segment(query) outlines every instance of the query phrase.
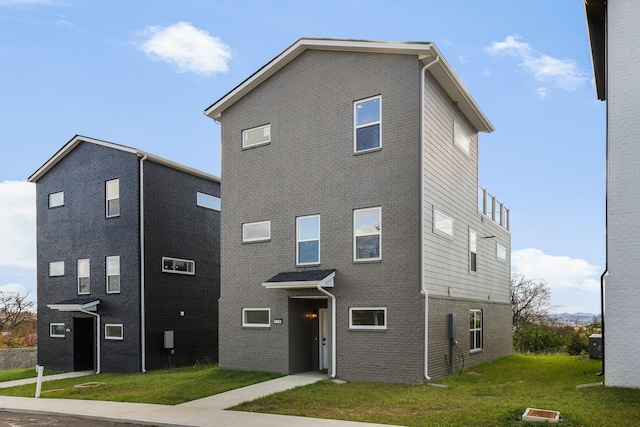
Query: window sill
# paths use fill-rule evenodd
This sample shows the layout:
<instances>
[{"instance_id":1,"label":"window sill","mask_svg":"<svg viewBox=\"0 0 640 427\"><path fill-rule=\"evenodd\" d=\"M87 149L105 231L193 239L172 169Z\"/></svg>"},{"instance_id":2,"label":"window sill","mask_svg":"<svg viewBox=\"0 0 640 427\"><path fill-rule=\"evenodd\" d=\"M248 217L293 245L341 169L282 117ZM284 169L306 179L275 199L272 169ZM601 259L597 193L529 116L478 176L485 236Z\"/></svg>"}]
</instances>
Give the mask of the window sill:
<instances>
[{"instance_id":1,"label":"window sill","mask_svg":"<svg viewBox=\"0 0 640 427\"><path fill-rule=\"evenodd\" d=\"M377 263L381 263L383 259L379 258L375 258L377 259L365 259L353 260L353 264L360 264Z\"/></svg>"},{"instance_id":2,"label":"window sill","mask_svg":"<svg viewBox=\"0 0 640 427\"><path fill-rule=\"evenodd\" d=\"M270 145L270 141L266 142L258 143L247 146L242 146L241 150L244 151L244 150L248 150L259 147L263 146Z\"/></svg>"},{"instance_id":3,"label":"window sill","mask_svg":"<svg viewBox=\"0 0 640 427\"><path fill-rule=\"evenodd\" d=\"M382 147L376 147L378 148L374 148L365 150L358 151L354 151L353 155L355 156L370 153L380 151L382 150Z\"/></svg>"},{"instance_id":4,"label":"window sill","mask_svg":"<svg viewBox=\"0 0 640 427\"><path fill-rule=\"evenodd\" d=\"M474 354L481 353L485 350L482 348L478 349L470 350L470 354Z\"/></svg>"}]
</instances>

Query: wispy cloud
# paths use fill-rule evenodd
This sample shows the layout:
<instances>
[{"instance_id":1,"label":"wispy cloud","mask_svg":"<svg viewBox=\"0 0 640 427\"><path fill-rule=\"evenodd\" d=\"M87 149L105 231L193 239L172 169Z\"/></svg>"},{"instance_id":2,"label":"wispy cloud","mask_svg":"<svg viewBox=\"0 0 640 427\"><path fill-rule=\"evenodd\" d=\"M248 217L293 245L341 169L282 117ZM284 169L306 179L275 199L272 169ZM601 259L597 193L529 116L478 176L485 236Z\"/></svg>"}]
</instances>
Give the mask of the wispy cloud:
<instances>
[{"instance_id":1,"label":"wispy cloud","mask_svg":"<svg viewBox=\"0 0 640 427\"><path fill-rule=\"evenodd\" d=\"M551 84L567 91L575 91L589 80L588 73L580 69L574 61L570 59L561 59L553 57L538 51L533 48L527 43L521 41L519 36L511 35L499 42L493 42L486 49L490 54L497 55L505 55L517 58L521 61L520 66L533 76L536 81L545 84ZM543 86L537 89L538 96L545 97L548 93L549 89Z\"/></svg>"},{"instance_id":2,"label":"wispy cloud","mask_svg":"<svg viewBox=\"0 0 640 427\"><path fill-rule=\"evenodd\" d=\"M35 184L17 181L2 181L0 185L0 238L0 267L6 267L36 270L36 220L35 195Z\"/></svg>"},{"instance_id":3,"label":"wispy cloud","mask_svg":"<svg viewBox=\"0 0 640 427\"><path fill-rule=\"evenodd\" d=\"M150 26L136 34L143 40L139 48L152 59L167 62L177 66L179 73L190 72L204 76L209 76L216 73L228 71L228 62L231 58L231 49L220 38L211 36L207 31L199 29L187 22L179 22L168 27Z\"/></svg>"},{"instance_id":4,"label":"wispy cloud","mask_svg":"<svg viewBox=\"0 0 640 427\"><path fill-rule=\"evenodd\" d=\"M8 6L33 5L51 5L56 3L52 0L0 0L0 6Z\"/></svg>"}]
</instances>

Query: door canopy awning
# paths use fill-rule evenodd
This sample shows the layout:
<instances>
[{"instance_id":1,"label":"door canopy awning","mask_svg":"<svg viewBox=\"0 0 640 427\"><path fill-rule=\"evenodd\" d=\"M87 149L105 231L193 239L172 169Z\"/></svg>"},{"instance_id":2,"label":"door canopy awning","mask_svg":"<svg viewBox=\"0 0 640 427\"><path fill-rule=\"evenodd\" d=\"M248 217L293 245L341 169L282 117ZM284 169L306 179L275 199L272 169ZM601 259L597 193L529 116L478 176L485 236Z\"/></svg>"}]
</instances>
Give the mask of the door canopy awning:
<instances>
[{"instance_id":1,"label":"door canopy awning","mask_svg":"<svg viewBox=\"0 0 640 427\"><path fill-rule=\"evenodd\" d=\"M69 300L63 301L56 303L47 305L48 308L60 311L67 312L78 312L89 311L93 312L97 311L97 307L100 302L100 299L75 299L73 300Z\"/></svg>"},{"instance_id":2,"label":"door canopy awning","mask_svg":"<svg viewBox=\"0 0 640 427\"><path fill-rule=\"evenodd\" d=\"M282 272L272 277L261 285L267 289L299 289L323 287L333 287L334 285L335 269L326 269L322 270L309 270L293 272Z\"/></svg>"}]
</instances>

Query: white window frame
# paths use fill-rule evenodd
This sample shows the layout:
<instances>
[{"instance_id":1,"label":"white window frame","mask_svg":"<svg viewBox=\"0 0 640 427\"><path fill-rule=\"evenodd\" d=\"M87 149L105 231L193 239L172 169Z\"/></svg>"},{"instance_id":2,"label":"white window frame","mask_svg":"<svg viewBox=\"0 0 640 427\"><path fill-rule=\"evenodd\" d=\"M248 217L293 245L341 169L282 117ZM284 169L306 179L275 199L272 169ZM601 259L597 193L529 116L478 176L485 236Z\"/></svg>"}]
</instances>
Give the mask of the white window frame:
<instances>
[{"instance_id":1,"label":"white window frame","mask_svg":"<svg viewBox=\"0 0 640 427\"><path fill-rule=\"evenodd\" d=\"M319 265L321 258L321 232L320 215L314 215L302 216L296 218L296 265ZM309 242L313 242L318 241L318 251L317 256L318 260L313 262L300 262L300 243ZM311 219L312 218L317 218L317 238L313 238L303 239L300 238L300 220Z\"/></svg>"},{"instance_id":2,"label":"white window frame","mask_svg":"<svg viewBox=\"0 0 640 427\"><path fill-rule=\"evenodd\" d=\"M464 153L468 157L470 157L471 144L471 140L461 126L460 127L456 121L454 121L454 125L453 134L454 145Z\"/></svg>"},{"instance_id":3,"label":"white window frame","mask_svg":"<svg viewBox=\"0 0 640 427\"><path fill-rule=\"evenodd\" d=\"M387 311L387 307L349 307L349 329L362 330L386 330L388 324ZM384 325L353 325L353 311L384 311Z\"/></svg>"},{"instance_id":4,"label":"white window frame","mask_svg":"<svg viewBox=\"0 0 640 427\"><path fill-rule=\"evenodd\" d=\"M243 130L242 133L242 148L244 149L256 147L269 144L271 140L270 137L271 133L270 128L270 124L267 124L259 126ZM267 139L261 141L248 144L246 143L247 135L253 132L257 132L263 129L263 137Z\"/></svg>"},{"instance_id":5,"label":"white window frame","mask_svg":"<svg viewBox=\"0 0 640 427\"><path fill-rule=\"evenodd\" d=\"M453 239L454 237L455 220L450 216L437 209L434 206L433 211L433 232L448 238ZM449 223L451 224L450 228L451 232L450 233L443 229L440 225L440 220L439 222L437 216L440 216ZM449 229L449 227L446 228Z\"/></svg>"},{"instance_id":6,"label":"white window frame","mask_svg":"<svg viewBox=\"0 0 640 427\"><path fill-rule=\"evenodd\" d=\"M120 256L107 256L105 260L106 282L106 290L107 294L115 294L121 292L120 273ZM118 275L118 290L110 290L110 278ZM109 265L111 260L117 260L117 274L113 271L110 272Z\"/></svg>"},{"instance_id":7,"label":"white window frame","mask_svg":"<svg viewBox=\"0 0 640 427\"><path fill-rule=\"evenodd\" d=\"M497 242L496 243L496 258L500 261L506 261L507 257L507 247Z\"/></svg>"},{"instance_id":8,"label":"white window frame","mask_svg":"<svg viewBox=\"0 0 640 427\"><path fill-rule=\"evenodd\" d=\"M477 245L478 239L476 230L470 228L469 231L469 271L472 273L477 273L478 261L478 256Z\"/></svg>"},{"instance_id":9,"label":"white window frame","mask_svg":"<svg viewBox=\"0 0 640 427\"><path fill-rule=\"evenodd\" d=\"M55 338L65 338L66 334L66 330L65 323L50 323L49 326L50 337ZM56 333L53 332L54 327L62 327L62 334Z\"/></svg>"},{"instance_id":10,"label":"white window frame","mask_svg":"<svg viewBox=\"0 0 640 427\"><path fill-rule=\"evenodd\" d=\"M246 223L242 224L242 243L257 242L263 242L271 240L271 221L260 221L256 222ZM268 224L268 235L264 237L247 238L247 229L256 226L265 225L263 224Z\"/></svg>"},{"instance_id":11,"label":"white window frame","mask_svg":"<svg viewBox=\"0 0 640 427\"><path fill-rule=\"evenodd\" d=\"M270 328L271 318L270 308L242 308L242 326L245 327L266 328ZM268 314L268 319L267 323L250 323L246 321L246 312L256 312L258 311L266 311Z\"/></svg>"},{"instance_id":12,"label":"white window frame","mask_svg":"<svg viewBox=\"0 0 640 427\"><path fill-rule=\"evenodd\" d=\"M105 324L104 329L104 336L105 340L123 340L123 324ZM120 334L118 335L108 335L107 331L111 328L116 328L120 330Z\"/></svg>"},{"instance_id":13,"label":"white window frame","mask_svg":"<svg viewBox=\"0 0 640 427\"><path fill-rule=\"evenodd\" d=\"M120 216L121 207L120 204L120 193L119 178L115 178L117 179L113 179L105 181L105 214L107 218L111 218ZM109 202L114 200L118 200L118 209L117 213L111 214L109 212ZM109 187L109 183L116 183L117 187L117 195L110 194Z\"/></svg>"},{"instance_id":14,"label":"white window frame","mask_svg":"<svg viewBox=\"0 0 640 427\"><path fill-rule=\"evenodd\" d=\"M181 259L173 257L162 257L162 272L167 273L179 274L188 275L196 275L196 268L195 261L193 260ZM172 261L185 262L188 264L192 265L191 271L184 271L172 269L165 269L165 261Z\"/></svg>"},{"instance_id":15,"label":"white window frame","mask_svg":"<svg viewBox=\"0 0 640 427\"><path fill-rule=\"evenodd\" d=\"M197 198L196 202L197 206L216 211L221 211L221 198L201 192L197 192Z\"/></svg>"},{"instance_id":16,"label":"white window frame","mask_svg":"<svg viewBox=\"0 0 640 427\"><path fill-rule=\"evenodd\" d=\"M483 350L484 346L484 337L483 326L484 328L483 309L470 309L470 321L473 314L474 323L472 328L471 321L469 330L470 334L470 341L469 343L471 352L475 352ZM480 331L480 342L478 347L476 336L476 332ZM480 319L480 326L478 329L475 324L478 316L478 312ZM471 339L471 334L473 334L473 342Z\"/></svg>"},{"instance_id":17,"label":"white window frame","mask_svg":"<svg viewBox=\"0 0 640 427\"><path fill-rule=\"evenodd\" d=\"M372 208L354 209L353 214L353 258L354 262L358 262L377 261L382 259L382 216L381 207L370 207ZM356 221L357 213L366 211L378 211L379 225L379 229L375 232L364 233L362 232L358 233L357 220ZM362 258L358 258L357 243L357 237L367 237L369 236L378 236L378 257Z\"/></svg>"},{"instance_id":18,"label":"white window frame","mask_svg":"<svg viewBox=\"0 0 640 427\"><path fill-rule=\"evenodd\" d=\"M60 277L65 275L65 262L63 261L58 261L54 262L50 262L49 265L49 277ZM54 271L59 268L61 267L61 271L57 272Z\"/></svg>"},{"instance_id":19,"label":"white window frame","mask_svg":"<svg viewBox=\"0 0 640 427\"><path fill-rule=\"evenodd\" d=\"M354 153L364 153L372 151L380 150L382 147L382 96L380 95L367 98L356 101L354 101L353 106L353 117L354 131L353 135L354 141ZM379 120L370 122L363 124L357 125L357 113L358 105L375 99L379 99ZM368 127L378 125L379 133L379 145L376 147L358 150L358 146L357 131L362 128Z\"/></svg>"},{"instance_id":20,"label":"white window frame","mask_svg":"<svg viewBox=\"0 0 640 427\"><path fill-rule=\"evenodd\" d=\"M90 275L90 259L77 259L77 295L86 295L90 294L91 290ZM81 283L82 279L87 279L87 283L88 291L81 292ZM81 266L81 262L83 265L86 261L86 272L81 272L82 267Z\"/></svg>"},{"instance_id":21,"label":"white window frame","mask_svg":"<svg viewBox=\"0 0 640 427\"><path fill-rule=\"evenodd\" d=\"M50 193L48 196L48 207L50 208L54 208L64 206L64 191L60 191L58 192ZM60 200L58 202L56 196L60 196Z\"/></svg>"}]
</instances>

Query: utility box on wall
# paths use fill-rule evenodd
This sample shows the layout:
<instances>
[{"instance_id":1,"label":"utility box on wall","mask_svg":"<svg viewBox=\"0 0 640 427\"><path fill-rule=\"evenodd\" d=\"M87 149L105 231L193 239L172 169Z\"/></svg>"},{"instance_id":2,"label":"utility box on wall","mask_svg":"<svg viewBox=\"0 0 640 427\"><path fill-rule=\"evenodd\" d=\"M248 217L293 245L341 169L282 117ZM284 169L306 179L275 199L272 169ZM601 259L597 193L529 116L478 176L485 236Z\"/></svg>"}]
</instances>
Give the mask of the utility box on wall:
<instances>
[{"instance_id":1,"label":"utility box on wall","mask_svg":"<svg viewBox=\"0 0 640 427\"><path fill-rule=\"evenodd\" d=\"M173 349L174 347L174 331L164 331L164 348L167 349Z\"/></svg>"},{"instance_id":2,"label":"utility box on wall","mask_svg":"<svg viewBox=\"0 0 640 427\"><path fill-rule=\"evenodd\" d=\"M602 334L593 334L589 336L589 359L602 359Z\"/></svg>"}]
</instances>

